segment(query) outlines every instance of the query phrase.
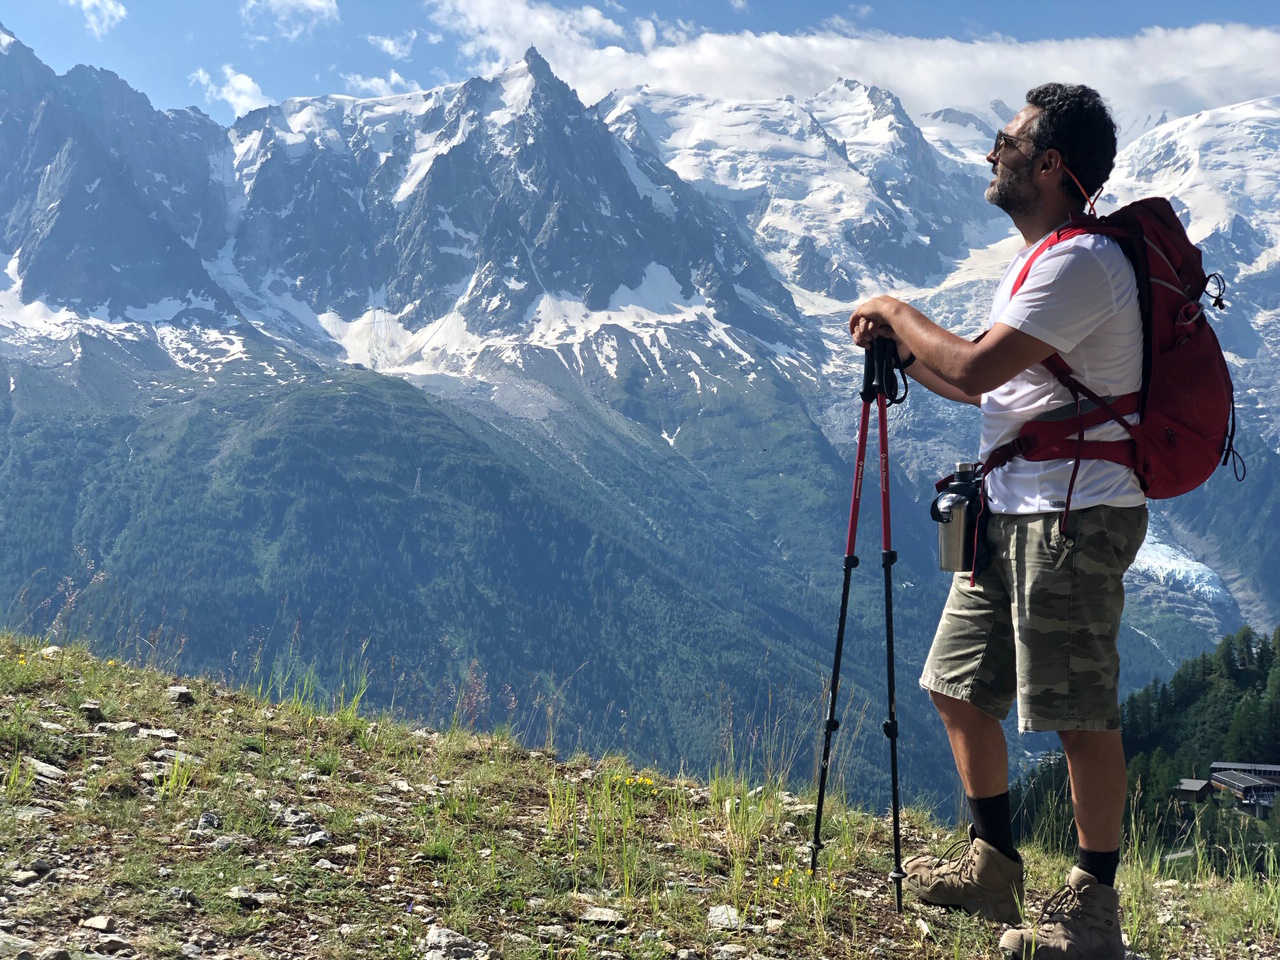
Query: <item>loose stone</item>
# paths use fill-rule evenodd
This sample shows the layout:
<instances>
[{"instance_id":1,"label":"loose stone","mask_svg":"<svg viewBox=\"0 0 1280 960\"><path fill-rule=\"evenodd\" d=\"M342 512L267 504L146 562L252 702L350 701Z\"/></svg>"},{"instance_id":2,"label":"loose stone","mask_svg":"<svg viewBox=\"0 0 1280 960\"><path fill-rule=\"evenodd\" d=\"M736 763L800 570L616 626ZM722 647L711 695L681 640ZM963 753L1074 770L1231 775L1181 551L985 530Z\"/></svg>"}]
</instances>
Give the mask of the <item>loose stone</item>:
<instances>
[{"instance_id":1,"label":"loose stone","mask_svg":"<svg viewBox=\"0 0 1280 960\"><path fill-rule=\"evenodd\" d=\"M742 921L736 908L731 905L719 905L711 908L708 914L707 923L709 930L736 930L742 926Z\"/></svg>"},{"instance_id":2,"label":"loose stone","mask_svg":"<svg viewBox=\"0 0 1280 960\"><path fill-rule=\"evenodd\" d=\"M66 779L66 772L58 767L28 756L23 760L36 776L47 780L60 781Z\"/></svg>"},{"instance_id":3,"label":"loose stone","mask_svg":"<svg viewBox=\"0 0 1280 960\"><path fill-rule=\"evenodd\" d=\"M625 919L619 911L604 907L590 907L583 911L581 918L584 922L596 923L609 925L622 926L626 923Z\"/></svg>"},{"instance_id":4,"label":"loose stone","mask_svg":"<svg viewBox=\"0 0 1280 960\"><path fill-rule=\"evenodd\" d=\"M433 924L429 929L426 939L426 949L423 960L462 960L473 957L481 960L489 956L487 943L480 941L474 941L453 930Z\"/></svg>"},{"instance_id":5,"label":"loose stone","mask_svg":"<svg viewBox=\"0 0 1280 960\"><path fill-rule=\"evenodd\" d=\"M252 909L258 907L260 903L258 895L248 888L240 885L232 886L225 895L231 900L241 906Z\"/></svg>"},{"instance_id":6,"label":"loose stone","mask_svg":"<svg viewBox=\"0 0 1280 960\"><path fill-rule=\"evenodd\" d=\"M167 742L177 741L180 735L175 731L169 728L144 728L138 730L136 736L143 739L150 738L158 739Z\"/></svg>"},{"instance_id":7,"label":"loose stone","mask_svg":"<svg viewBox=\"0 0 1280 960\"><path fill-rule=\"evenodd\" d=\"M138 735L140 728L138 724L130 721L121 721L112 723L100 722L95 725L94 731L98 733L111 734L120 734L127 737L133 737Z\"/></svg>"},{"instance_id":8,"label":"loose stone","mask_svg":"<svg viewBox=\"0 0 1280 960\"><path fill-rule=\"evenodd\" d=\"M25 951L29 956L34 956L32 952L39 946L36 942L20 937L6 933L0 931L0 956L18 957Z\"/></svg>"}]
</instances>

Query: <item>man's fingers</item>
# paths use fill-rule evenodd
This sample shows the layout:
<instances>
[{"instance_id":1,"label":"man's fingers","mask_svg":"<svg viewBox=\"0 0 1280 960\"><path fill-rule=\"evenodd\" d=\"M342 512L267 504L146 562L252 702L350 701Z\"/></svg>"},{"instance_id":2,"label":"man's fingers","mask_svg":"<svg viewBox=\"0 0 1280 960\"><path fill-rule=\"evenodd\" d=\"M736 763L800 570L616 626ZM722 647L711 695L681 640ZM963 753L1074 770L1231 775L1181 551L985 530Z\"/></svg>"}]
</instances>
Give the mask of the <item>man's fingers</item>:
<instances>
[{"instance_id":1,"label":"man's fingers","mask_svg":"<svg viewBox=\"0 0 1280 960\"><path fill-rule=\"evenodd\" d=\"M850 320L850 331L856 344L866 348L874 338L874 324L864 318L854 315Z\"/></svg>"}]
</instances>

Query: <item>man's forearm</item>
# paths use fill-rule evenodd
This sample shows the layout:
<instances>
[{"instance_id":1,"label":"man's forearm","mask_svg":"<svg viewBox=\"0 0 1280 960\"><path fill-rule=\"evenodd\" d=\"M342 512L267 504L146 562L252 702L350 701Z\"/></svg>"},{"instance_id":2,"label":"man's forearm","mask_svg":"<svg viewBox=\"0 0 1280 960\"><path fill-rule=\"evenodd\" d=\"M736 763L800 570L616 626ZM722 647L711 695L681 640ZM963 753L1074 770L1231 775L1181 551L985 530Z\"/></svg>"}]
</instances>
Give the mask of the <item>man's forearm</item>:
<instances>
[{"instance_id":1,"label":"man's forearm","mask_svg":"<svg viewBox=\"0 0 1280 960\"><path fill-rule=\"evenodd\" d=\"M976 345L947 331L931 321L921 312L901 301L892 300L885 311L885 318L893 330L895 336L928 371L922 376L915 376L918 381L941 395L971 403L978 403L977 396L966 389L965 385L971 374L972 355ZM934 381L944 389L937 389L930 380ZM907 372L914 373L914 364Z\"/></svg>"},{"instance_id":2,"label":"man's forearm","mask_svg":"<svg viewBox=\"0 0 1280 960\"><path fill-rule=\"evenodd\" d=\"M972 395L947 382L918 357L905 371L906 374L932 392L952 401L976 405L980 404L980 395Z\"/></svg>"}]
</instances>

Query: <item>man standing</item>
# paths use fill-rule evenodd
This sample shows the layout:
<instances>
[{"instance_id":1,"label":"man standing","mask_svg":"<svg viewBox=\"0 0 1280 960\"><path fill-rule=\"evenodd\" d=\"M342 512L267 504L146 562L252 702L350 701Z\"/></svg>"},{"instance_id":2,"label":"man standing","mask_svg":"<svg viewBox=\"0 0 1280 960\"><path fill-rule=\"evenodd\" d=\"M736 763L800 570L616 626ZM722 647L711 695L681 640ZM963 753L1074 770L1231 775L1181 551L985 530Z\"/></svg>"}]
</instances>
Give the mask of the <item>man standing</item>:
<instances>
[{"instance_id":1,"label":"man standing","mask_svg":"<svg viewBox=\"0 0 1280 960\"><path fill-rule=\"evenodd\" d=\"M1012 840L1006 742L1000 722L1017 698L1020 731L1058 731L1067 758L1079 845L1078 862L1035 923L1004 932L999 945L1007 957L1047 960L1121 960L1124 954L1115 881L1127 784L1117 692L1117 635L1124 599L1122 579L1146 535L1147 513L1143 491L1130 467L1098 460L1073 460L1030 461L1017 457L985 478L989 564L974 576L957 573L920 680L941 715L973 815L966 850L953 860L917 856L904 863L909 885L926 902L957 906L1013 925L1023 916L1023 866ZM852 334L864 348L878 335L893 338L912 378L945 398L981 406L981 458L1013 438L1028 420L1077 412L1070 392L1040 363L1057 352L1080 381L1104 398L1138 391L1142 374L1142 329L1134 272L1117 243L1092 233L1060 241L1038 256L1015 296L1014 279L1041 242L1079 213L1111 172L1116 148L1115 125L1098 93L1085 86L1045 84L1028 92L1026 104L998 135L988 158L994 173L985 198L1008 213L1027 246L1013 259L996 292L987 333L976 343L954 336L902 301L880 296L860 305L849 320ZM1088 440L1125 439L1123 427L1111 421L1085 431Z\"/></svg>"}]
</instances>

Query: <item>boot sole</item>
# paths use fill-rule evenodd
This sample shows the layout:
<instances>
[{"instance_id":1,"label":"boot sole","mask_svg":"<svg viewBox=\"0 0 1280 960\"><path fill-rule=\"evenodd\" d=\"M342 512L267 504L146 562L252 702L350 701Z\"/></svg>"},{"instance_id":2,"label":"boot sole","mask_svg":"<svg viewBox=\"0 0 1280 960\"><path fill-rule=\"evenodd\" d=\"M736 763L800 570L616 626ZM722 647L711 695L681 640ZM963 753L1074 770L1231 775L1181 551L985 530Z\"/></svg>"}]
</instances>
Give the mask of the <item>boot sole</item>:
<instances>
[{"instance_id":1,"label":"boot sole","mask_svg":"<svg viewBox=\"0 0 1280 960\"><path fill-rule=\"evenodd\" d=\"M932 900L918 891L913 891L917 899L925 903L950 909L959 910L971 915L978 915L990 921L1012 926L1017 926L1023 923L1023 918L1015 909L1012 913L1000 912L994 907L980 902L976 903L969 903L947 902Z\"/></svg>"}]
</instances>

